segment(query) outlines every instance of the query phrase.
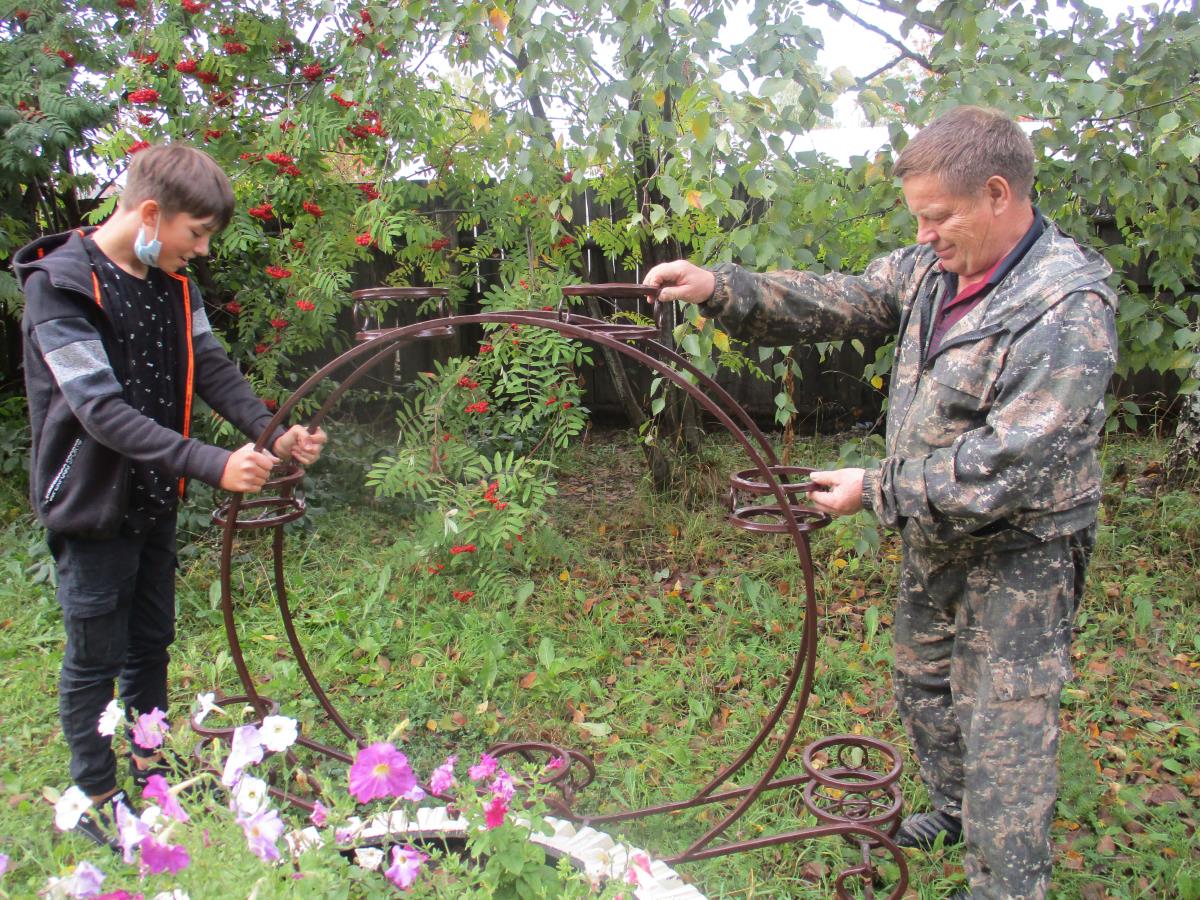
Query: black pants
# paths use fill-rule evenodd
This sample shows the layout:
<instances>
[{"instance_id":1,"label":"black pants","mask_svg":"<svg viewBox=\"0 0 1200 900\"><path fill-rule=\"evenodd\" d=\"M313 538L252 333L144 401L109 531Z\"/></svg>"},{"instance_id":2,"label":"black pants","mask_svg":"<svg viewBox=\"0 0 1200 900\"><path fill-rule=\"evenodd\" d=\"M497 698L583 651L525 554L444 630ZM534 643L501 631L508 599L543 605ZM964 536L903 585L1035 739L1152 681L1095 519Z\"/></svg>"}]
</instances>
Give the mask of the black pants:
<instances>
[{"instance_id":1,"label":"black pants","mask_svg":"<svg viewBox=\"0 0 1200 900\"><path fill-rule=\"evenodd\" d=\"M175 637L176 518L173 511L135 533L127 531L112 539L89 540L51 532L47 540L57 565L58 583L57 597L63 612L66 642L59 689L59 709L63 731L71 753L70 773L72 780L91 796L106 793L116 788L116 765L110 738L98 734L98 719L114 695L114 681L119 681L120 698L129 715L167 708L168 649Z\"/></svg>"}]
</instances>

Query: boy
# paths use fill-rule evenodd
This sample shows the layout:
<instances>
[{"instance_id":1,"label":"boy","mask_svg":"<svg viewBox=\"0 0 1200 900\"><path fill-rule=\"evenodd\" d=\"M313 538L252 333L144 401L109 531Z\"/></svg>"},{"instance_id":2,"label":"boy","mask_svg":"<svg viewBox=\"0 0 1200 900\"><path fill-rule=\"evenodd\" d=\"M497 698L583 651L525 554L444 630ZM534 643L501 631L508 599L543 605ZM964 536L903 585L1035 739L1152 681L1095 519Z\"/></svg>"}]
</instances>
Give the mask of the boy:
<instances>
[{"instance_id":1,"label":"boy","mask_svg":"<svg viewBox=\"0 0 1200 900\"><path fill-rule=\"evenodd\" d=\"M272 437L273 455L248 444L232 452L188 438L194 393L250 437L259 435L272 417L212 334L197 285L180 271L192 257L207 254L210 238L228 224L235 204L228 178L207 154L182 144L154 146L135 155L115 213L99 227L43 237L17 252L14 263L26 297L23 325L25 377L32 429L31 498L56 562L66 641L59 691L60 719L71 752L71 779L93 800L98 816L84 815L76 829L100 844L111 841L99 823L124 796L118 789L112 742L96 730L117 679L128 716L167 708L168 649L174 638L175 508L187 477L237 493L261 490L278 456L311 465L327 438L297 425ZM162 757L136 755L129 760L135 783L143 785Z\"/></svg>"}]
</instances>

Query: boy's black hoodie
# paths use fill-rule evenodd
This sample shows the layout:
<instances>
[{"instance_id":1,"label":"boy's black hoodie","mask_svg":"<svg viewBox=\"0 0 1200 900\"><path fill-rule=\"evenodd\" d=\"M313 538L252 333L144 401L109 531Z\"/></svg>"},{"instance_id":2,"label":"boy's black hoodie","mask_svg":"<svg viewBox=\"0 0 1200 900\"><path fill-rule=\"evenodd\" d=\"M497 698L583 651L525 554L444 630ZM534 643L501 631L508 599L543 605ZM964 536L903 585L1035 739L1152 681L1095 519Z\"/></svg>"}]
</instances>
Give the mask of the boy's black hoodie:
<instances>
[{"instance_id":1,"label":"boy's black hoodie","mask_svg":"<svg viewBox=\"0 0 1200 900\"><path fill-rule=\"evenodd\" d=\"M193 477L217 487L230 453L188 437L194 393L250 437L258 437L272 417L212 333L198 287L184 275L170 275L172 301L180 303L178 397L181 416L176 428L165 428L127 404L124 393L129 349L118 341L83 241L91 228L40 238L18 251L13 264L26 296L23 326L25 378L32 431L30 498L41 523L53 531L87 538L109 538L119 532L128 504L130 460L147 463L181 479Z\"/></svg>"}]
</instances>

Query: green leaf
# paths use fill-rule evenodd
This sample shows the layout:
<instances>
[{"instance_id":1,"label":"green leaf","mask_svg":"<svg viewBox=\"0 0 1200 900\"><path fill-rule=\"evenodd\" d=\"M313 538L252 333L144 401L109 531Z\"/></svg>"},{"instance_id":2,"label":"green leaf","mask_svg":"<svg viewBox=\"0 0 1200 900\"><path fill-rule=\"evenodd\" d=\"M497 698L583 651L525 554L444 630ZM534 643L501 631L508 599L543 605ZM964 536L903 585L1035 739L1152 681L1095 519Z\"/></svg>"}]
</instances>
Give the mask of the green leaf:
<instances>
[{"instance_id":1,"label":"green leaf","mask_svg":"<svg viewBox=\"0 0 1200 900\"><path fill-rule=\"evenodd\" d=\"M548 669L552 665L556 658L554 645L552 641L549 637L543 637L540 642L538 647L537 656L538 661L543 669Z\"/></svg>"},{"instance_id":2,"label":"green leaf","mask_svg":"<svg viewBox=\"0 0 1200 900\"><path fill-rule=\"evenodd\" d=\"M1200 135L1192 134L1188 134L1180 139L1177 146L1182 156L1188 160L1194 161L1200 158Z\"/></svg>"},{"instance_id":3,"label":"green leaf","mask_svg":"<svg viewBox=\"0 0 1200 900\"><path fill-rule=\"evenodd\" d=\"M1160 135L1173 131L1181 125L1181 119L1178 113L1172 110L1163 116L1158 120L1158 131Z\"/></svg>"}]
</instances>

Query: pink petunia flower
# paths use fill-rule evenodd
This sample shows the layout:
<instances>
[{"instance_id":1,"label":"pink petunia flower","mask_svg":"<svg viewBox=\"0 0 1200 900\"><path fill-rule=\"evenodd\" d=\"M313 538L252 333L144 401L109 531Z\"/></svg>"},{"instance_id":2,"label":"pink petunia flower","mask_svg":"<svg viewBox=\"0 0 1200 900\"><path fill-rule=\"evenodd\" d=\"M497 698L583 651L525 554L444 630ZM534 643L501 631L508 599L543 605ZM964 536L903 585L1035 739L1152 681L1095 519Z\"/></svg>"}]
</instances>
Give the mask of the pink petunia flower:
<instances>
[{"instance_id":1,"label":"pink petunia flower","mask_svg":"<svg viewBox=\"0 0 1200 900\"><path fill-rule=\"evenodd\" d=\"M427 855L410 846L403 847L393 846L392 851L392 865L385 871L385 875L398 889L407 890L415 883L422 863L428 859Z\"/></svg>"},{"instance_id":2,"label":"pink petunia flower","mask_svg":"<svg viewBox=\"0 0 1200 900\"><path fill-rule=\"evenodd\" d=\"M247 766L261 762L263 757L263 746L255 725L245 725L235 729L231 745L231 750L223 771L222 783L228 787L233 786Z\"/></svg>"},{"instance_id":3,"label":"pink petunia flower","mask_svg":"<svg viewBox=\"0 0 1200 900\"><path fill-rule=\"evenodd\" d=\"M272 861L281 858L276 843L283 833L285 826L278 813L274 808L264 807L248 817L238 817L237 822L241 825L246 836L249 848L254 854L264 861Z\"/></svg>"},{"instance_id":4,"label":"pink petunia flower","mask_svg":"<svg viewBox=\"0 0 1200 900\"><path fill-rule=\"evenodd\" d=\"M163 814L178 821L184 822L188 821L190 817L183 809L175 795L171 791L166 780L161 774L151 774L142 790L142 797L158 802Z\"/></svg>"},{"instance_id":5,"label":"pink petunia flower","mask_svg":"<svg viewBox=\"0 0 1200 900\"><path fill-rule=\"evenodd\" d=\"M504 822L504 818L508 810L508 804L500 795L494 795L491 801L485 811L485 825L486 829L490 830L500 826Z\"/></svg>"},{"instance_id":6,"label":"pink petunia flower","mask_svg":"<svg viewBox=\"0 0 1200 900\"><path fill-rule=\"evenodd\" d=\"M497 759L485 753L481 753L480 762L468 770L468 775L472 781L479 781L491 777L495 774L498 763Z\"/></svg>"},{"instance_id":7,"label":"pink petunia flower","mask_svg":"<svg viewBox=\"0 0 1200 900\"><path fill-rule=\"evenodd\" d=\"M173 874L178 872L190 865L190 856L186 848L181 845L161 844L152 836L148 836L141 842L141 866L143 873L158 874L166 872Z\"/></svg>"},{"instance_id":8,"label":"pink petunia flower","mask_svg":"<svg viewBox=\"0 0 1200 900\"><path fill-rule=\"evenodd\" d=\"M515 792L515 787L511 776L501 768L490 786L493 796L502 800L506 803L510 800Z\"/></svg>"},{"instance_id":9,"label":"pink petunia flower","mask_svg":"<svg viewBox=\"0 0 1200 900\"><path fill-rule=\"evenodd\" d=\"M633 885L638 885L646 877L651 876L651 863L649 857L643 852L639 851L634 853L630 857L630 865L625 874L624 879L626 883Z\"/></svg>"},{"instance_id":10,"label":"pink petunia flower","mask_svg":"<svg viewBox=\"0 0 1200 900\"><path fill-rule=\"evenodd\" d=\"M166 731L170 729L166 719L166 714L156 707L149 712L140 714L132 730L132 739L135 744L144 749L153 749L162 746Z\"/></svg>"},{"instance_id":11,"label":"pink petunia flower","mask_svg":"<svg viewBox=\"0 0 1200 900\"><path fill-rule=\"evenodd\" d=\"M349 791L356 801L361 803L380 798L396 797L417 801L424 798L424 793L417 785L415 776L404 754L396 750L392 743L375 743L359 751L349 771Z\"/></svg>"},{"instance_id":12,"label":"pink petunia flower","mask_svg":"<svg viewBox=\"0 0 1200 900\"><path fill-rule=\"evenodd\" d=\"M446 794L456 783L453 770L457 760L457 755L450 755L443 764L435 769L431 775L429 783L431 790L438 794Z\"/></svg>"},{"instance_id":13,"label":"pink petunia flower","mask_svg":"<svg viewBox=\"0 0 1200 900\"><path fill-rule=\"evenodd\" d=\"M318 799L314 804L314 808L308 819L318 828L323 828L327 822L328 810Z\"/></svg>"}]
</instances>

